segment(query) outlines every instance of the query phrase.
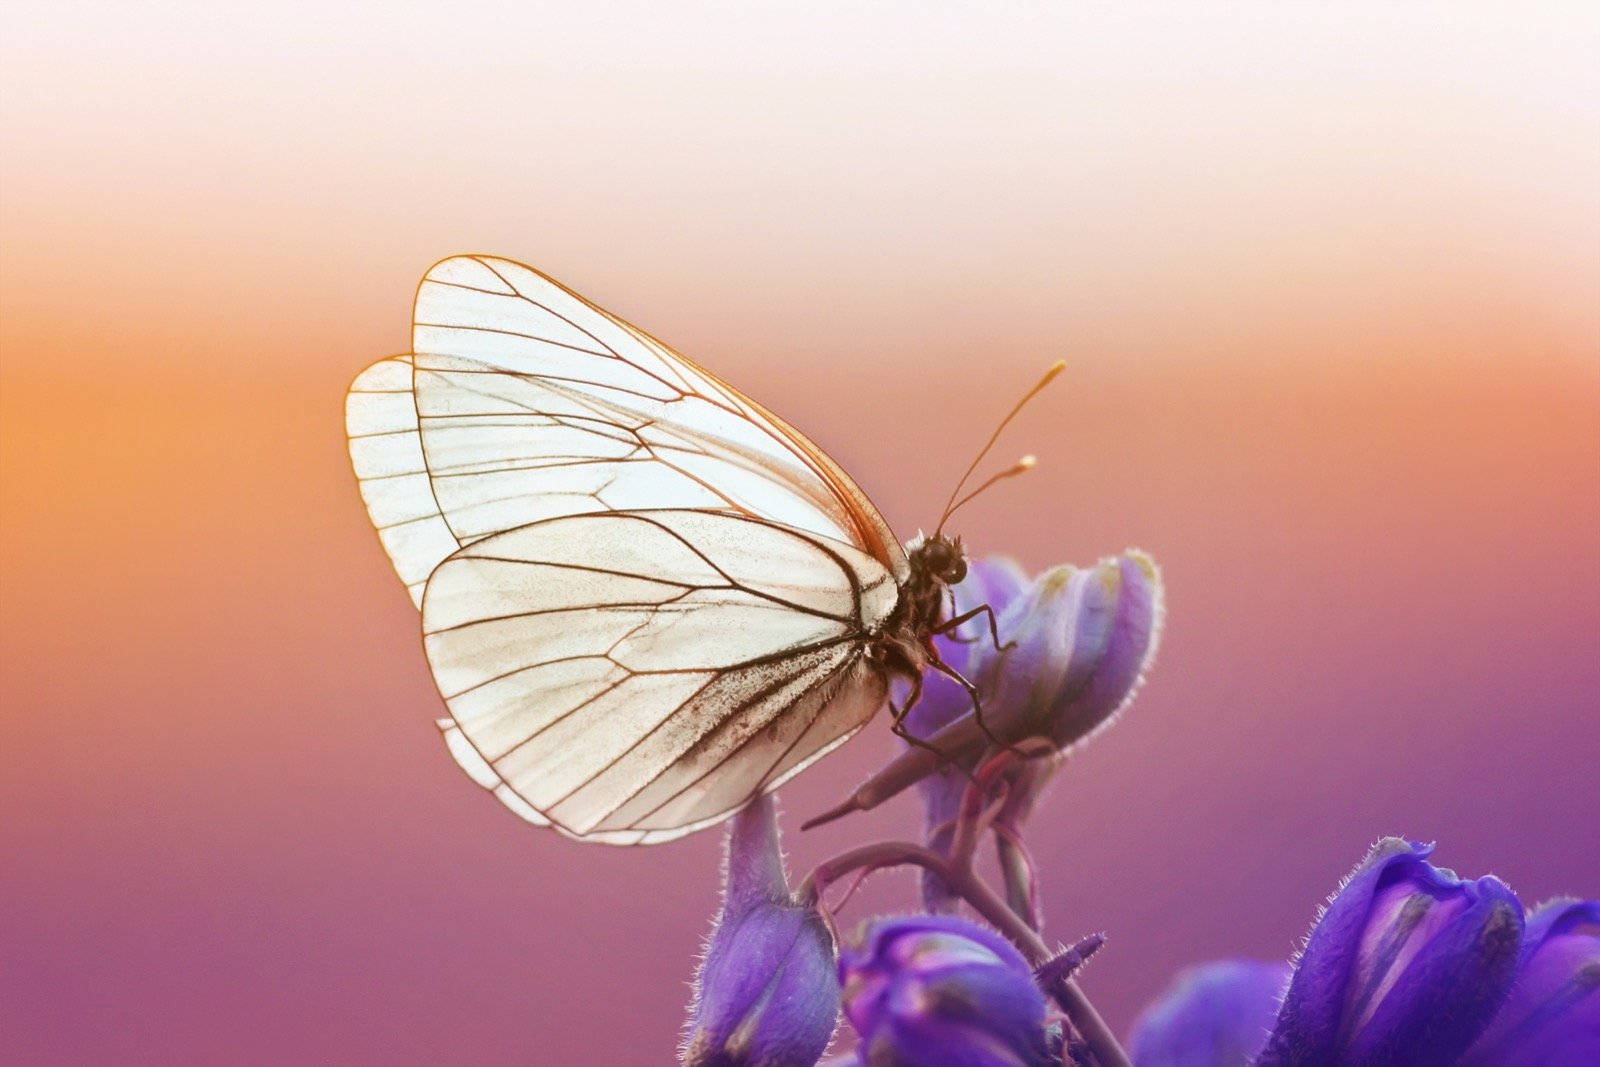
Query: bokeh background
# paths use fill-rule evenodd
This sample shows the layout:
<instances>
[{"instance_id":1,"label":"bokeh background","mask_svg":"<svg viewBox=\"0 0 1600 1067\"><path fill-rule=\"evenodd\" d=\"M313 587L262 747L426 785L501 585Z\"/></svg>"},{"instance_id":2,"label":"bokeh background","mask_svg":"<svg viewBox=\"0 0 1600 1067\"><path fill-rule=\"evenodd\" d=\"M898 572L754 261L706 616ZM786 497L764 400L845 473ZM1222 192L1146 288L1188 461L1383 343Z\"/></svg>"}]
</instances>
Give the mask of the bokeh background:
<instances>
[{"instance_id":1,"label":"bokeh background","mask_svg":"<svg viewBox=\"0 0 1600 1067\"><path fill-rule=\"evenodd\" d=\"M1584 4L1308 6L804 5L101 4L12 0L0 12L0 492L0 739L0 1060L21 1063L667 1063L717 890L718 832L643 851L577 845L525 827L460 776L440 746L415 614L366 523L343 452L342 391L362 365L407 347L411 290L426 265L454 251L490 251L531 262L670 341L781 411L841 458L904 534L926 523L994 419L1051 359L1070 373L1018 423L998 459L1035 451L1042 466L964 513L969 543L1041 566L1142 546L1165 565L1171 620L1151 681L1123 722L1072 760L1034 832L1053 935L1110 934L1084 985L1120 1030L1180 966L1225 954L1285 957L1339 877L1381 833L1437 839L1443 863L1504 876L1526 898L1600 891L1596 798L1600 726L1600 9ZM877 727L784 791L796 867L871 836L911 832L912 799L804 836L792 830L892 751ZM911 905L912 878L888 873L845 916Z\"/></svg>"}]
</instances>

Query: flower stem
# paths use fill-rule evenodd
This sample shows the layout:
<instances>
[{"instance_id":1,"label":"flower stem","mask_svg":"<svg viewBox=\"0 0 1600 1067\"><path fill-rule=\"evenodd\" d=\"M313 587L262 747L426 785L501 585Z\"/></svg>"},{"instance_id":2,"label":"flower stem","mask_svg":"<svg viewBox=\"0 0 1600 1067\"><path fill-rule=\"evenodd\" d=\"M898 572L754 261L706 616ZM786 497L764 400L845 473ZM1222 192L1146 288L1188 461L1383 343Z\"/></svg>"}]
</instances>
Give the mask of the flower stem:
<instances>
[{"instance_id":1,"label":"flower stem","mask_svg":"<svg viewBox=\"0 0 1600 1067\"><path fill-rule=\"evenodd\" d=\"M1031 861L1017 834L997 819L993 826L997 860L1001 870L1008 904L1035 931L1042 930L1042 920L1038 903L1034 873Z\"/></svg>"}]
</instances>

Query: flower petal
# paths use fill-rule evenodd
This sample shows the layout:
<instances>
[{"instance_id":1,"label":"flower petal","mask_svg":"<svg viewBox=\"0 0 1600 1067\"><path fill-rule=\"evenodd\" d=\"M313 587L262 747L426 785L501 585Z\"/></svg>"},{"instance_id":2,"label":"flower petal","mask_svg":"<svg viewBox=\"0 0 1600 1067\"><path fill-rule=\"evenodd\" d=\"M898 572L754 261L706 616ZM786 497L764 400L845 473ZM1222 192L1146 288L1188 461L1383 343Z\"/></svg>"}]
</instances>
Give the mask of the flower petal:
<instances>
[{"instance_id":1,"label":"flower petal","mask_svg":"<svg viewBox=\"0 0 1600 1067\"><path fill-rule=\"evenodd\" d=\"M1382 839L1344 880L1319 917L1298 960L1273 1033L1259 1063L1264 1065L1331 1062L1337 1059L1341 1019L1361 940L1379 881L1393 862L1409 860L1423 861L1432 851L1434 846L1410 843L1398 838Z\"/></svg>"},{"instance_id":2,"label":"flower petal","mask_svg":"<svg viewBox=\"0 0 1600 1067\"><path fill-rule=\"evenodd\" d=\"M1403 973L1377 1006L1370 1019L1356 1030L1345 1055L1351 1065L1404 1063L1424 1067L1446 1067L1457 1062L1479 1036L1505 1000L1514 974L1523 927L1522 908L1513 893L1498 879L1489 875L1469 884L1470 906L1448 920L1404 967Z\"/></svg>"},{"instance_id":3,"label":"flower petal","mask_svg":"<svg viewBox=\"0 0 1600 1067\"><path fill-rule=\"evenodd\" d=\"M1132 551L1083 569L1063 565L1044 572L999 620L1002 634L1013 646L999 656L985 676L986 710L1014 736L1045 736L1063 750L1086 738L1112 720L1130 702L1155 654L1164 607L1159 569L1146 554Z\"/></svg>"},{"instance_id":4,"label":"flower petal","mask_svg":"<svg viewBox=\"0 0 1600 1067\"><path fill-rule=\"evenodd\" d=\"M1505 1005L1463 1063L1463 1067L1535 1067L1539 1065L1565 1067L1600 1063L1600 901L1560 898L1544 903L1529 913L1515 982Z\"/></svg>"},{"instance_id":5,"label":"flower petal","mask_svg":"<svg viewBox=\"0 0 1600 1067\"><path fill-rule=\"evenodd\" d=\"M1493 876L1466 882L1426 861L1433 848L1391 838L1381 841L1346 880L1319 919L1298 962L1273 1034L1257 1063L1261 1065L1336 1063L1342 1065L1405 1063L1426 1067L1455 1063L1482 1031L1508 994L1524 925L1521 906L1508 888Z\"/></svg>"},{"instance_id":6,"label":"flower petal","mask_svg":"<svg viewBox=\"0 0 1600 1067\"><path fill-rule=\"evenodd\" d=\"M1164 595L1159 570L1150 556L1135 550L1097 565L1079 617L1073 656L1051 717L1054 741L1063 749L1084 739L1108 724L1132 699L1153 659L1158 645L1164 609Z\"/></svg>"}]
</instances>

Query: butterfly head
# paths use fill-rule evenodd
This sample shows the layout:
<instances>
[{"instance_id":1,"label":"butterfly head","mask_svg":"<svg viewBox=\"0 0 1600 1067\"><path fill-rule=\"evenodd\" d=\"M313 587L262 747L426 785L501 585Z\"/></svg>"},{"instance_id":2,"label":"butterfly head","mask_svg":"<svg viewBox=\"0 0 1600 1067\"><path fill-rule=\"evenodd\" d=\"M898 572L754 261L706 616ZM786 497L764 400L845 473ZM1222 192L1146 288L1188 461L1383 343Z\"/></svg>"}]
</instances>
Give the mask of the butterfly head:
<instances>
[{"instance_id":1,"label":"butterfly head","mask_svg":"<svg viewBox=\"0 0 1600 1067\"><path fill-rule=\"evenodd\" d=\"M930 537L919 537L909 547L909 560L913 574L944 586L959 584L965 577L967 572L965 551L960 537L947 537L940 533L936 533Z\"/></svg>"}]
</instances>

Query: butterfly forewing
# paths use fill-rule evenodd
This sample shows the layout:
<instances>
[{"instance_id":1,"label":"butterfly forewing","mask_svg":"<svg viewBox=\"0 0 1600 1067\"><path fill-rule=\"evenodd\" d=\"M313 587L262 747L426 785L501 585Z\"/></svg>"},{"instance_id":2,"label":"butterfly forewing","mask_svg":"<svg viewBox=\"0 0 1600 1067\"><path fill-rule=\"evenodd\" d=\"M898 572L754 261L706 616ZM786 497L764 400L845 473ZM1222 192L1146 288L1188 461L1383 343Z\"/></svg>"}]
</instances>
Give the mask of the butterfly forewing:
<instances>
[{"instance_id":1,"label":"butterfly forewing","mask_svg":"<svg viewBox=\"0 0 1600 1067\"><path fill-rule=\"evenodd\" d=\"M461 547L437 504L423 453L412 386L412 357L400 356L377 362L358 375L346 399L346 424L351 460L368 513L403 583L419 608L426 579L441 560Z\"/></svg>"},{"instance_id":2,"label":"butterfly forewing","mask_svg":"<svg viewBox=\"0 0 1600 1067\"><path fill-rule=\"evenodd\" d=\"M380 361L356 379L346 406L352 461L369 511L395 567L423 611L428 657L452 716L439 722L449 749L466 772L524 818L588 839L627 844L666 840L711 824L837 745L876 711L885 696L881 673L863 657L872 635L893 610L908 568L903 551L866 497L820 449L769 411L653 338L523 265L486 257L457 257L432 268L417 291L413 355Z\"/></svg>"},{"instance_id":3,"label":"butterfly forewing","mask_svg":"<svg viewBox=\"0 0 1600 1067\"><path fill-rule=\"evenodd\" d=\"M415 394L423 450L445 520L463 542L539 518L592 511L666 507L727 508L858 545L903 578L905 558L887 526L859 489L803 435L671 349L524 265L486 257L456 257L435 266L419 286L414 314Z\"/></svg>"}]
</instances>

